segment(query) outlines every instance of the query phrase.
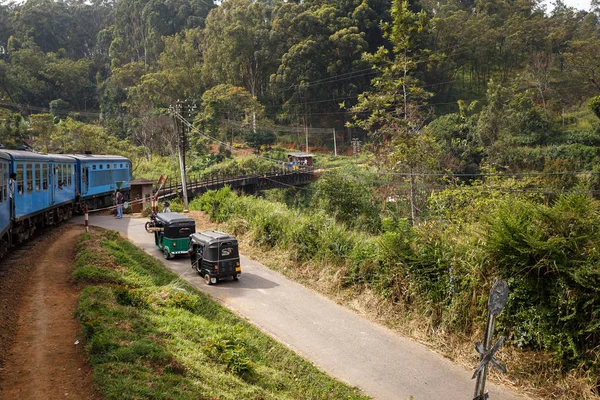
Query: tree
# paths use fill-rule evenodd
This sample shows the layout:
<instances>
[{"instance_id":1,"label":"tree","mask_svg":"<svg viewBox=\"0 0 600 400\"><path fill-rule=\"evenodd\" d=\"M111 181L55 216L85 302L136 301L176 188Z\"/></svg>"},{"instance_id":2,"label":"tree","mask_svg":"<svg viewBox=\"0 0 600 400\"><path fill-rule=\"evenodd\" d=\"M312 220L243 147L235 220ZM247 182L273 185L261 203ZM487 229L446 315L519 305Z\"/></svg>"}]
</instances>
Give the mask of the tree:
<instances>
[{"instance_id":1,"label":"tree","mask_svg":"<svg viewBox=\"0 0 600 400\"><path fill-rule=\"evenodd\" d=\"M254 149L258 155L263 147L268 148L276 142L276 136L274 132L269 130L250 130L244 135L244 139L249 146Z\"/></svg>"},{"instance_id":2,"label":"tree","mask_svg":"<svg viewBox=\"0 0 600 400\"><path fill-rule=\"evenodd\" d=\"M315 207L323 209L330 215L334 216L337 220L346 224L351 227L365 229L373 233L379 232L381 228L380 212L373 200L373 190L371 185L359 174L354 171L342 171L338 170L328 172L322 175L316 184L316 192L313 197L312 201Z\"/></svg>"},{"instance_id":3,"label":"tree","mask_svg":"<svg viewBox=\"0 0 600 400\"><path fill-rule=\"evenodd\" d=\"M596 96L589 100L588 104L588 108L599 118L600 118L600 96Z\"/></svg>"},{"instance_id":4,"label":"tree","mask_svg":"<svg viewBox=\"0 0 600 400\"><path fill-rule=\"evenodd\" d=\"M7 148L14 148L24 143L27 128L24 120L20 114L11 112L5 108L0 108L0 144Z\"/></svg>"},{"instance_id":5,"label":"tree","mask_svg":"<svg viewBox=\"0 0 600 400\"><path fill-rule=\"evenodd\" d=\"M165 48L159 57L159 70L146 73L139 78L139 83L129 89L129 101L141 108L148 105L166 108L176 99L198 98L204 87L201 72L202 65L198 43L200 35L200 30L186 30L180 34L164 38Z\"/></svg>"},{"instance_id":6,"label":"tree","mask_svg":"<svg viewBox=\"0 0 600 400\"><path fill-rule=\"evenodd\" d=\"M35 145L34 143L34 148L47 153L51 153L57 151L57 147L52 145L52 140L57 128L54 123L54 116L51 114L33 114L29 117L31 122L31 129L34 135Z\"/></svg>"},{"instance_id":7,"label":"tree","mask_svg":"<svg viewBox=\"0 0 600 400\"><path fill-rule=\"evenodd\" d=\"M477 131L477 123L479 115L474 112L478 106L478 102L473 102L467 106L463 101L458 101L459 113L452 113L441 116L429 123L426 128L436 140L440 148L440 167L453 173L458 174L475 174L479 172L481 163L485 154L485 148L482 143Z\"/></svg>"},{"instance_id":8,"label":"tree","mask_svg":"<svg viewBox=\"0 0 600 400\"><path fill-rule=\"evenodd\" d=\"M273 23L272 14L274 5L262 2L254 2L247 0L226 0L217 8L211 11L207 19L201 46L204 58L204 70L206 77L212 84L221 83L243 86L255 97L264 96L270 74L275 71L282 51L280 43L273 40L271 32Z\"/></svg>"},{"instance_id":9,"label":"tree","mask_svg":"<svg viewBox=\"0 0 600 400\"><path fill-rule=\"evenodd\" d=\"M377 66L378 76L372 80L374 91L360 94L357 105L350 109L354 116L354 125L364 129L376 140L378 147L379 159L383 164L378 167L390 171L409 172L410 178L411 219L416 224L417 214L415 199L415 172L432 167L436 162L437 151L434 139L423 127L429 115L425 104L431 94L425 90L415 75L418 56L420 61L427 59L427 52L417 46L421 35L425 33L428 25L428 20L424 11L416 13L410 10L408 0L394 0L392 7L392 23L385 26L385 35L393 45L393 58L389 60L389 51L382 47L373 55L367 55L368 60Z\"/></svg>"},{"instance_id":10,"label":"tree","mask_svg":"<svg viewBox=\"0 0 600 400\"><path fill-rule=\"evenodd\" d=\"M586 40L576 40L571 42L567 51L564 55L567 66L575 75L581 77L593 85L594 90L596 93L600 91L600 62L597 55L600 54L600 39L595 39L591 38Z\"/></svg>"},{"instance_id":11,"label":"tree","mask_svg":"<svg viewBox=\"0 0 600 400\"><path fill-rule=\"evenodd\" d=\"M381 20L388 20L387 11L375 10L370 7L371 4L379 5L386 2L370 2L346 1L334 3L326 1L312 1L297 5L282 6L274 24L274 35L288 42L276 74L271 76L273 95L278 102L283 102L281 119L298 120L306 125L323 119L322 115L327 115L327 120L330 124L336 113L343 124L345 115L339 113L339 102L344 99L351 105L358 94L369 87L368 63L361 55L371 47L366 37L382 37L378 25Z\"/></svg>"},{"instance_id":12,"label":"tree","mask_svg":"<svg viewBox=\"0 0 600 400\"><path fill-rule=\"evenodd\" d=\"M205 18L214 5L214 1L205 1L185 0L174 2L166 2L159 0L125 0L117 2L115 14L115 23L113 27L113 40L110 46L110 54L113 67L119 67L130 62L140 62L146 66L155 66L159 56L165 47L162 37L172 36L184 29L203 27Z\"/></svg>"},{"instance_id":13,"label":"tree","mask_svg":"<svg viewBox=\"0 0 600 400\"><path fill-rule=\"evenodd\" d=\"M222 84L214 87L206 91L202 96L200 110L195 122L201 129L225 138L230 134L230 147L232 147L235 132L252 124L252 118L255 114L260 119L265 111L255 97L251 96L244 88L236 86Z\"/></svg>"}]
</instances>

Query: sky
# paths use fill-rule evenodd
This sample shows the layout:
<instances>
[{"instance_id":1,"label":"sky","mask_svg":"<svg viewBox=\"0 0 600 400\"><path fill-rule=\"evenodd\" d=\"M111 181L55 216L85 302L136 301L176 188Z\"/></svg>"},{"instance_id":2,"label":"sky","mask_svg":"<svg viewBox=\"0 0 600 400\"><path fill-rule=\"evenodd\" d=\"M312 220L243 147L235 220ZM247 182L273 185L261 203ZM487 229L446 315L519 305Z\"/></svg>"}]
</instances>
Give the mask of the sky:
<instances>
[{"instance_id":1,"label":"sky","mask_svg":"<svg viewBox=\"0 0 600 400\"><path fill-rule=\"evenodd\" d=\"M572 7L578 9L589 11L590 9L590 0L563 0L563 1L567 6ZM547 6L547 10L550 11L553 7L552 3L555 2L552 0L543 0L543 3Z\"/></svg>"}]
</instances>

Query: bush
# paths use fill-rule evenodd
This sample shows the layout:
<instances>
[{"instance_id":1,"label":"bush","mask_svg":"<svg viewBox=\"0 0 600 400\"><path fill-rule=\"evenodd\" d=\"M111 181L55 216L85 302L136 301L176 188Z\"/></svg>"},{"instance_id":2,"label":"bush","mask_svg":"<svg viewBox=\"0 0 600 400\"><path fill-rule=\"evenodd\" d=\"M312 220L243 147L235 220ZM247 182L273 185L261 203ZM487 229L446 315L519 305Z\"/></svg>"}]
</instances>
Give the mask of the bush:
<instances>
[{"instance_id":1,"label":"bush","mask_svg":"<svg viewBox=\"0 0 600 400\"><path fill-rule=\"evenodd\" d=\"M581 194L562 197L552 208L525 202L513 202L501 204L495 216L489 222L487 252L500 277L507 280L511 289L509 300L504 316L504 324L514 342L519 345L554 351L561 361L571 366L581 362L591 362L599 356L600 339L600 250L597 245L600 240L600 220L598 203Z\"/></svg>"},{"instance_id":2,"label":"bush","mask_svg":"<svg viewBox=\"0 0 600 400\"><path fill-rule=\"evenodd\" d=\"M221 222L227 221L233 213L233 201L236 196L233 192L230 187L226 186L222 189L217 191L210 191L199 197L194 199L188 206L192 209L199 209L207 213L212 221Z\"/></svg>"}]
</instances>

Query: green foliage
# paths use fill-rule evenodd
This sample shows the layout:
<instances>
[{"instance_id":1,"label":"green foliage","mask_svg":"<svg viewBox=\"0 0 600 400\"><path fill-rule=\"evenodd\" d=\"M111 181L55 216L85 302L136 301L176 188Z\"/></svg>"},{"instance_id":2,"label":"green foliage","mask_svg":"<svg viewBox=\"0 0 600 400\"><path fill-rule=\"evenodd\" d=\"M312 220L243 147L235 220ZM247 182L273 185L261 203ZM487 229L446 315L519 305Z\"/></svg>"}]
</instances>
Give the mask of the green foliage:
<instances>
[{"instance_id":1,"label":"green foliage","mask_svg":"<svg viewBox=\"0 0 600 400\"><path fill-rule=\"evenodd\" d=\"M251 235L258 244L287 250L292 260L317 268L325 262L339 266L344 273L344 285L366 285L376 293L404 308L407 314L416 313L429 316L432 327L468 334L484 325L487 306L486 301L491 282L497 278L507 279L511 292L509 303L500 320L501 328L513 343L524 347L551 351L566 369L583 362L593 370L593 360L597 359L598 311L600 307L600 274L596 244L600 239L600 207L597 201L584 195L576 194L561 197L551 206L544 205L542 195L525 189L539 178L513 179L488 177L489 182L475 182L471 190L463 186L445 190L432 197L431 213L446 218L412 227L408 220L387 218L380 223L384 233L374 236L350 230L343 224L335 223L324 214L288 210L280 204L250 197L228 196L228 218L237 227L244 227L238 233ZM207 198L213 198L216 194L206 194Z\"/></svg>"},{"instance_id":2,"label":"green foliage","mask_svg":"<svg viewBox=\"0 0 600 400\"><path fill-rule=\"evenodd\" d=\"M86 343L85 348L92 365L96 387L103 397L109 399L167 398L176 400L210 398L234 399L257 398L299 398L324 399L328 398L365 399L357 391L331 379L275 341L240 319L172 274L158 261L123 239L115 232L95 232L94 235L82 235L79 241L76 270L94 268L100 265L118 275L119 284L80 282L85 286L81 294L77 314L81 322Z\"/></svg>"},{"instance_id":3,"label":"green foliage","mask_svg":"<svg viewBox=\"0 0 600 400\"><path fill-rule=\"evenodd\" d=\"M203 351L211 358L218 362L225 364L227 369L234 374L241 376L252 373L254 367L252 362L247 356L247 345L243 338L245 334L239 327L235 327L231 332L218 334L209 338L203 348Z\"/></svg>"},{"instance_id":4,"label":"green foliage","mask_svg":"<svg viewBox=\"0 0 600 400\"><path fill-rule=\"evenodd\" d=\"M249 131L244 135L244 139L248 145L256 151L254 152L260 153L264 148L268 148L276 142L276 138L275 134L271 131L264 131L258 130L256 131Z\"/></svg>"},{"instance_id":5,"label":"green foliage","mask_svg":"<svg viewBox=\"0 0 600 400\"><path fill-rule=\"evenodd\" d=\"M217 136L223 140L229 140L229 145L233 147L233 141L235 133L240 131L243 126L248 126L255 123L262 118L264 111L263 106L246 90L242 87L224 84L220 84L204 92L202 96L201 110L196 118L195 123L200 130L208 133L213 136Z\"/></svg>"},{"instance_id":6,"label":"green foliage","mask_svg":"<svg viewBox=\"0 0 600 400\"><path fill-rule=\"evenodd\" d=\"M226 186L225 188L218 191L210 191L203 195L194 199L189 205L190 209L198 209L207 212L212 221L221 222L226 221L231 217L233 210L232 205L232 201L236 196L233 192L230 187Z\"/></svg>"},{"instance_id":7,"label":"green foliage","mask_svg":"<svg viewBox=\"0 0 600 400\"><path fill-rule=\"evenodd\" d=\"M250 156L252 157L247 157L232 159L228 159L222 162L214 164L200 172L200 177L203 178L215 176L232 176L253 175L259 173L271 171L279 167L271 161L261 158Z\"/></svg>"},{"instance_id":8,"label":"green foliage","mask_svg":"<svg viewBox=\"0 0 600 400\"><path fill-rule=\"evenodd\" d=\"M600 118L600 96L596 96L589 100L588 104L588 108L599 118Z\"/></svg>"},{"instance_id":9,"label":"green foliage","mask_svg":"<svg viewBox=\"0 0 600 400\"><path fill-rule=\"evenodd\" d=\"M372 201L373 192L372 188L365 184L364 180L359 179L350 172L337 171L333 171L321 175L317 183L314 185L316 192L313 196L313 203L330 215L334 216L338 221L346 224L350 227L360 228L372 233L380 231L380 219L379 215L380 211Z\"/></svg>"},{"instance_id":10,"label":"green foliage","mask_svg":"<svg viewBox=\"0 0 600 400\"><path fill-rule=\"evenodd\" d=\"M598 311L600 307L600 270L598 266L599 253L596 245L600 239L598 203L585 195L571 195L560 198L551 208L525 202L499 203L498 211L489 222L487 252L500 277L508 281L511 291L503 323L510 331L512 340L519 345L552 350L566 367L582 362L592 362L598 355Z\"/></svg>"}]
</instances>

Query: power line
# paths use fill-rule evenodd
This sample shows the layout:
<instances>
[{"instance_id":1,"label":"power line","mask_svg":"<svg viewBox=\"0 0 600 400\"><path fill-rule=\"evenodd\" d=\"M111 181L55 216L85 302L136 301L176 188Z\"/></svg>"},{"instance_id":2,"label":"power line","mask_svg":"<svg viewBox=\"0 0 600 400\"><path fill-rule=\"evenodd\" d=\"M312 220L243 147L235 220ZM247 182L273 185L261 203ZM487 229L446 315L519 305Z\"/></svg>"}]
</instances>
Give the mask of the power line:
<instances>
[{"instance_id":1,"label":"power line","mask_svg":"<svg viewBox=\"0 0 600 400\"><path fill-rule=\"evenodd\" d=\"M351 172L366 175L394 176L403 177L434 177L457 178L499 177L506 178L544 177L545 176L565 176L588 175L598 175L600 172L592 171L576 171L554 172L538 172L516 173L472 173L468 174L440 173L411 173L391 172L363 171L357 170Z\"/></svg>"}]
</instances>

